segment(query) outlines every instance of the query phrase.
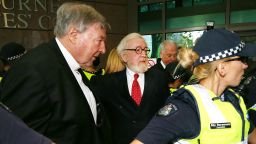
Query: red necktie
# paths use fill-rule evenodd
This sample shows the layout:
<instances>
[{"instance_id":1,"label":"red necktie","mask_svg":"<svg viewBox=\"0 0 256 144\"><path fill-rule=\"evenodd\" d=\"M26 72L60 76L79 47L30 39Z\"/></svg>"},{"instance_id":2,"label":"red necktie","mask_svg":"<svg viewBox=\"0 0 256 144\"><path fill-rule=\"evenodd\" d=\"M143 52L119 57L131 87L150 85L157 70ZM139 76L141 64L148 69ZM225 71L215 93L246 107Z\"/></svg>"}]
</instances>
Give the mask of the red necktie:
<instances>
[{"instance_id":1,"label":"red necktie","mask_svg":"<svg viewBox=\"0 0 256 144\"><path fill-rule=\"evenodd\" d=\"M141 91L140 86L137 80L139 76L138 74L134 74L134 79L132 85L132 92L131 93L132 97L138 106L139 104L140 106L141 98Z\"/></svg>"}]
</instances>

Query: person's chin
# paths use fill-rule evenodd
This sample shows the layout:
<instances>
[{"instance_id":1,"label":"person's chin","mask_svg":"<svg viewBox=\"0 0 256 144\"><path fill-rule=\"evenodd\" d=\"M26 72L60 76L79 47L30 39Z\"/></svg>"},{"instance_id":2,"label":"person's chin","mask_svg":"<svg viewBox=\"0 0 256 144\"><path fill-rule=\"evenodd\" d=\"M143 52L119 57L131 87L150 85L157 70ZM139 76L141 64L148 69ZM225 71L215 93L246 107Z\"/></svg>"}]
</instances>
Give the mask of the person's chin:
<instances>
[{"instance_id":1,"label":"person's chin","mask_svg":"<svg viewBox=\"0 0 256 144\"><path fill-rule=\"evenodd\" d=\"M143 73L147 71L148 70L148 66L144 64L139 64L141 65L132 67L133 71L137 72L138 73Z\"/></svg>"}]
</instances>

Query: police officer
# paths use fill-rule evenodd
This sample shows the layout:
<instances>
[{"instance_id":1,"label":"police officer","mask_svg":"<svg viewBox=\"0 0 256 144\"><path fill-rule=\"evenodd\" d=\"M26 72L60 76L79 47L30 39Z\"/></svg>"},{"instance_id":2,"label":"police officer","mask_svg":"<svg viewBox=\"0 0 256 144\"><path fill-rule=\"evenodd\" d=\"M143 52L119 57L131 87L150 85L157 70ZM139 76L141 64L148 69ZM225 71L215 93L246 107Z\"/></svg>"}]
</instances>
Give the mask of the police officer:
<instances>
[{"instance_id":1,"label":"police officer","mask_svg":"<svg viewBox=\"0 0 256 144\"><path fill-rule=\"evenodd\" d=\"M255 89L256 83L256 70L255 68L248 72L248 73L244 78L238 87L235 88L236 91L242 96L243 96L246 106L248 110L248 114L251 121L255 126L256 124L256 93Z\"/></svg>"},{"instance_id":2,"label":"police officer","mask_svg":"<svg viewBox=\"0 0 256 144\"><path fill-rule=\"evenodd\" d=\"M171 94L178 89L181 85L187 83L191 75L189 71L184 68L177 62L172 62L174 63L169 63L166 67L166 69L165 69L168 74L169 80L169 86L168 84L170 91Z\"/></svg>"},{"instance_id":3,"label":"police officer","mask_svg":"<svg viewBox=\"0 0 256 144\"><path fill-rule=\"evenodd\" d=\"M243 60L243 56L249 56L252 54L256 55L256 48L251 46L245 45L236 34L224 29L214 29L205 32L196 44L194 50L198 55L199 57L194 64L194 68L193 73L199 81L199 84L188 85L175 92L167 101L164 107L160 109L158 113L151 121L143 131L141 131L132 144L139 144L143 143L148 144L164 144L169 142L180 143L224 144L247 143L252 141L254 137L248 137L248 133L252 131L252 127L249 122L246 116L247 112L243 99L232 90L228 88L237 86L240 82L244 73L244 71L248 66Z\"/></svg>"},{"instance_id":4,"label":"police officer","mask_svg":"<svg viewBox=\"0 0 256 144\"><path fill-rule=\"evenodd\" d=\"M102 68L97 69L97 65L98 67L100 63L100 59L99 57L95 57L97 58L93 61L93 65L90 67L85 67L83 70L83 72L88 80L89 81L90 81L92 76L103 75L105 74L105 70Z\"/></svg>"},{"instance_id":5,"label":"police officer","mask_svg":"<svg viewBox=\"0 0 256 144\"><path fill-rule=\"evenodd\" d=\"M192 82L191 76L192 76L191 68L193 64L193 62L184 61L188 58L198 58L197 55L193 55L192 50L191 48L187 48L183 47L185 48L180 48L178 52L177 59L179 61L175 62L172 62L167 65L165 69L168 75L170 92L171 94L179 88L187 84Z\"/></svg>"},{"instance_id":6,"label":"police officer","mask_svg":"<svg viewBox=\"0 0 256 144\"><path fill-rule=\"evenodd\" d=\"M1 49L0 54L0 60L2 61L3 67L3 71L0 76L0 82L4 76L5 76L7 72L10 68L13 65L27 52L25 48L22 45L15 42L8 42L10 43L6 43Z\"/></svg>"}]
</instances>

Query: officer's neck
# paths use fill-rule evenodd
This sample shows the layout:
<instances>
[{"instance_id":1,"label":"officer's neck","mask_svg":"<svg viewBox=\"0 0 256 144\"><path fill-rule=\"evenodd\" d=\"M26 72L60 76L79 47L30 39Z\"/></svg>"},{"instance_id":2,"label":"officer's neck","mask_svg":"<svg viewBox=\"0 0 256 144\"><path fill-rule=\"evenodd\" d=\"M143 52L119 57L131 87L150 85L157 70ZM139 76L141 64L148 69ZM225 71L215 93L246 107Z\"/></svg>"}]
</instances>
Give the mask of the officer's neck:
<instances>
[{"instance_id":1,"label":"officer's neck","mask_svg":"<svg viewBox=\"0 0 256 144\"><path fill-rule=\"evenodd\" d=\"M202 80L198 83L214 93L216 96L221 96L224 91L225 91L226 87L222 86L224 85L222 84L217 81L215 81L209 78L206 78Z\"/></svg>"}]
</instances>

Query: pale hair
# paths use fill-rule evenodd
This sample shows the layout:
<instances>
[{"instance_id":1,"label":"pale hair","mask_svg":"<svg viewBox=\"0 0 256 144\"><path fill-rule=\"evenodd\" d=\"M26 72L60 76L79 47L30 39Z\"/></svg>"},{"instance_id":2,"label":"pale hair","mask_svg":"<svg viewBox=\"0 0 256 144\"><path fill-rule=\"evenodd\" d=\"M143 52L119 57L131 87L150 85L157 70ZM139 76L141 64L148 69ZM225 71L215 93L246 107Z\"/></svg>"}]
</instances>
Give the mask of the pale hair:
<instances>
[{"instance_id":1,"label":"pale hair","mask_svg":"<svg viewBox=\"0 0 256 144\"><path fill-rule=\"evenodd\" d=\"M57 9L56 23L54 28L54 32L55 36L60 37L61 37L65 36L71 26L75 27L79 32L84 32L88 27L89 26L95 23L100 23L102 27L102 28L106 29L110 28L110 26L106 21L104 17L97 11L92 7L83 3L79 2L68 2L63 4Z\"/></svg>"},{"instance_id":2,"label":"pale hair","mask_svg":"<svg viewBox=\"0 0 256 144\"><path fill-rule=\"evenodd\" d=\"M143 37L138 33L131 33L127 35L120 41L120 42L117 47L117 51L118 55L122 55L120 54L123 53L126 48L127 50L127 47L129 40L137 38L143 39L145 41Z\"/></svg>"},{"instance_id":3,"label":"pale hair","mask_svg":"<svg viewBox=\"0 0 256 144\"><path fill-rule=\"evenodd\" d=\"M160 51L162 51L166 50L165 45L170 44L174 44L177 50L177 45L175 41L169 40L165 40L161 42L159 46L160 47Z\"/></svg>"},{"instance_id":4,"label":"pale hair","mask_svg":"<svg viewBox=\"0 0 256 144\"><path fill-rule=\"evenodd\" d=\"M111 73L120 71L124 69L125 67L118 54L116 48L113 48L110 52L108 56L105 69L106 73Z\"/></svg>"}]
</instances>

